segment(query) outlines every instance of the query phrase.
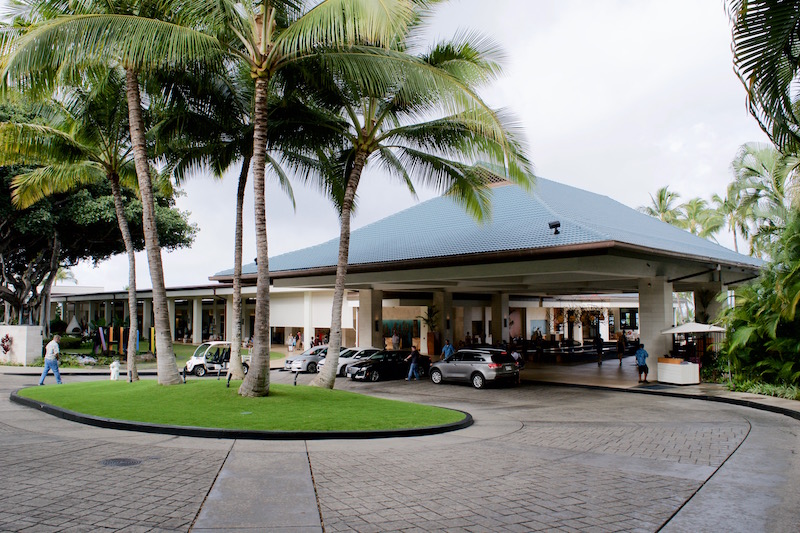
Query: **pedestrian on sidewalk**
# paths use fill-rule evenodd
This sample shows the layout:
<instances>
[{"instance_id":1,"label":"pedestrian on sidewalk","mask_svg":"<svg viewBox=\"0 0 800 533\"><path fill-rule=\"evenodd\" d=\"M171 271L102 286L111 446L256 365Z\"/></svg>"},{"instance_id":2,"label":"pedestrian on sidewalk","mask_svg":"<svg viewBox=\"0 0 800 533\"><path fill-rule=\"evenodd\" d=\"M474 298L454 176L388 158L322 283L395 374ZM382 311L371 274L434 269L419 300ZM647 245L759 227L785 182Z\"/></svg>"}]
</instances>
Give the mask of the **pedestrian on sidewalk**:
<instances>
[{"instance_id":1,"label":"pedestrian on sidewalk","mask_svg":"<svg viewBox=\"0 0 800 533\"><path fill-rule=\"evenodd\" d=\"M594 340L594 347L596 351L597 357L597 362L598 366L601 366L603 361L603 348L604 346L602 337L598 334Z\"/></svg>"},{"instance_id":2,"label":"pedestrian on sidewalk","mask_svg":"<svg viewBox=\"0 0 800 533\"><path fill-rule=\"evenodd\" d=\"M624 332L619 332L617 335L617 353L619 361L620 366L622 366L622 360L624 356L624 353L627 347L627 341Z\"/></svg>"},{"instance_id":3,"label":"pedestrian on sidewalk","mask_svg":"<svg viewBox=\"0 0 800 533\"><path fill-rule=\"evenodd\" d=\"M419 380L418 363L420 355L417 350L416 346L412 346L412 350L410 354L405 358L406 361L410 361L409 373L406 379L407 381L412 379L412 375L414 376L413 379Z\"/></svg>"},{"instance_id":4,"label":"pedestrian on sidewalk","mask_svg":"<svg viewBox=\"0 0 800 533\"><path fill-rule=\"evenodd\" d=\"M454 349L449 339L445 341L445 344L442 350L441 357L442 355L442 360L445 360L454 354Z\"/></svg>"},{"instance_id":5,"label":"pedestrian on sidewalk","mask_svg":"<svg viewBox=\"0 0 800 533\"><path fill-rule=\"evenodd\" d=\"M635 353L635 358L636 358L639 376L639 383L648 383L647 378L648 373L649 369L646 363L647 362L648 354L645 350L643 344L640 344L639 347ZM642 379L642 374L644 374L644 379Z\"/></svg>"},{"instance_id":6,"label":"pedestrian on sidewalk","mask_svg":"<svg viewBox=\"0 0 800 533\"><path fill-rule=\"evenodd\" d=\"M44 385L44 381L51 368L58 384L62 384L58 363L60 357L59 355L60 351L59 346L60 336L56 334L50 342L46 345L44 361L44 368L39 381L39 385Z\"/></svg>"}]
</instances>

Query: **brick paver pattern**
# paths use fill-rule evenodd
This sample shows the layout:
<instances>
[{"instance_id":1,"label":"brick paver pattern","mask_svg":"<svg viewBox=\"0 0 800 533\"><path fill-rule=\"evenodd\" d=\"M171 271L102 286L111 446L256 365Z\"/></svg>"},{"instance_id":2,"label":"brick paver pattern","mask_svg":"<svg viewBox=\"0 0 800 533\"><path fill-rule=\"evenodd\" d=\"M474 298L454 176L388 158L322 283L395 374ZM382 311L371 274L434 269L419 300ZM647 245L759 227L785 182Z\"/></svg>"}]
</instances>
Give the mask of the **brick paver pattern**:
<instances>
[{"instance_id":1,"label":"brick paver pattern","mask_svg":"<svg viewBox=\"0 0 800 533\"><path fill-rule=\"evenodd\" d=\"M116 531L128 532L187 531L195 517L226 456L226 451L197 451L70 439L66 440L42 435L25 434L18 429L5 426L0 431L6 434L0 443L0 531L73 532L93 532ZM106 466L104 460L131 459L139 462L130 466ZM12 430L15 437L6 438Z\"/></svg>"},{"instance_id":2,"label":"brick paver pattern","mask_svg":"<svg viewBox=\"0 0 800 533\"><path fill-rule=\"evenodd\" d=\"M326 532L446 531L491 532L554 531L604 532L609 531L656 531L701 486L703 477L680 475L685 469L700 468L706 475L724 461L746 437L750 426L744 419L672 422L661 419L648 424L646 410L641 415L643 422L584 421L578 422L549 421L545 410L558 405L564 394L560 389L529 390L525 394L535 393L536 408L520 406L514 417L524 421L522 429L501 436L448 449L403 450L401 445L397 449L374 451L361 447L355 453L311 452L310 457ZM635 463L637 468L625 469L626 462ZM486 398L490 402L493 395L502 391L490 391ZM502 392L509 396L522 392L518 390ZM683 470L669 469L678 462Z\"/></svg>"}]
</instances>

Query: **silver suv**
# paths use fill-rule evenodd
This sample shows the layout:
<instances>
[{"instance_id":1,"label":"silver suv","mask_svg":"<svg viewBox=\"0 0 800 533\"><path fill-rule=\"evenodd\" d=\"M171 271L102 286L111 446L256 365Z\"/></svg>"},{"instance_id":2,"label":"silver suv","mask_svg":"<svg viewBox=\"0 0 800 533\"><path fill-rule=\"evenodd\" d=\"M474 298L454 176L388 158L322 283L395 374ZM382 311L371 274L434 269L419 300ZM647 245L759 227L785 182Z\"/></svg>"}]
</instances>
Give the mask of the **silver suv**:
<instances>
[{"instance_id":1,"label":"silver suv","mask_svg":"<svg viewBox=\"0 0 800 533\"><path fill-rule=\"evenodd\" d=\"M474 387L478 389L483 388L487 382L504 380L516 383L519 378L519 370L513 357L505 352L496 350L488 351L477 349L462 349L457 352L447 359L433 364L430 370L431 381L435 384L439 384L445 381L462 381L471 382Z\"/></svg>"}]
</instances>

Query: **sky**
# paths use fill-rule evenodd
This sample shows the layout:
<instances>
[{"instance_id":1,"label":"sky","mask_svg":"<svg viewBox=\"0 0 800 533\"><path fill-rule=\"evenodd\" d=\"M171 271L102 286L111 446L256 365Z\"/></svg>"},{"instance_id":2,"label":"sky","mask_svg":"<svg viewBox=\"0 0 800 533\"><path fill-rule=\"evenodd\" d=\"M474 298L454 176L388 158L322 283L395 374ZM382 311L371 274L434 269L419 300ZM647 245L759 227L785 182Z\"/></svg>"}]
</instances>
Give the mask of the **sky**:
<instances>
[{"instance_id":1,"label":"sky","mask_svg":"<svg viewBox=\"0 0 800 533\"><path fill-rule=\"evenodd\" d=\"M724 193L731 178L730 164L742 143L769 141L746 109L746 92L732 69L729 23L722 0L521 0L454 0L440 7L430 26L430 39L444 39L468 29L493 38L506 52L503 75L480 93L490 105L509 109L522 127L536 175L607 196L633 208L650 203L650 194L667 185L684 200ZM232 267L236 185L238 167L218 181L198 174L184 184L177 206L200 228L192 248L162 253L167 287L207 284L209 275ZM333 206L316 191L296 182L294 189L297 205L295 211L284 193L275 185L267 185L268 250L272 256L338 238L338 220ZM353 230L438 195L440 191L417 187L417 197L368 166L360 182L358 211L352 221ZM71 269L79 285L118 291L128 284L127 259L119 256L95 265L86 262ZM248 189L245 205L245 265L255 258L252 187ZM145 254L137 253L137 286L141 289L151 287ZM722 233L720 243L733 249L732 237Z\"/></svg>"}]
</instances>

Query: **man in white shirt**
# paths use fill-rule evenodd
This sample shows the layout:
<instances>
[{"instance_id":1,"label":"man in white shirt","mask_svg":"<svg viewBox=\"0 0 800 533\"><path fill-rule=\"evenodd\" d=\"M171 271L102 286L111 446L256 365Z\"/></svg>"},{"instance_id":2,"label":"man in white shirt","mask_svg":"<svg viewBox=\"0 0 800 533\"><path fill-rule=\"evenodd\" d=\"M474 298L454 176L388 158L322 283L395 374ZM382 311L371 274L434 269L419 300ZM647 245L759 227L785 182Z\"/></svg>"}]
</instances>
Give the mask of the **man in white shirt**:
<instances>
[{"instance_id":1,"label":"man in white shirt","mask_svg":"<svg viewBox=\"0 0 800 533\"><path fill-rule=\"evenodd\" d=\"M62 383L58 365L58 360L60 351L59 346L60 336L55 334L53 338L46 346L44 360L44 368L39 381L39 385L43 385L45 378L50 370L52 369L58 385Z\"/></svg>"}]
</instances>

